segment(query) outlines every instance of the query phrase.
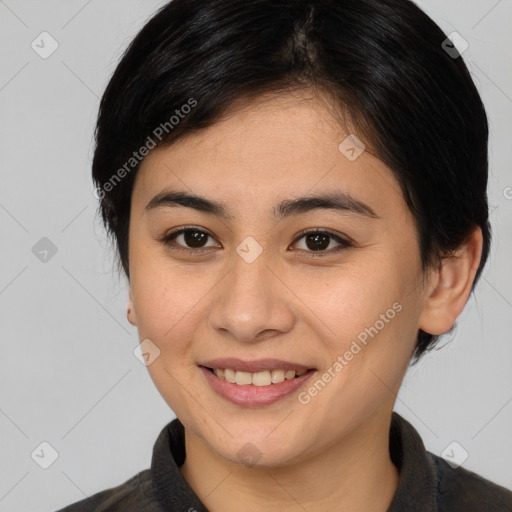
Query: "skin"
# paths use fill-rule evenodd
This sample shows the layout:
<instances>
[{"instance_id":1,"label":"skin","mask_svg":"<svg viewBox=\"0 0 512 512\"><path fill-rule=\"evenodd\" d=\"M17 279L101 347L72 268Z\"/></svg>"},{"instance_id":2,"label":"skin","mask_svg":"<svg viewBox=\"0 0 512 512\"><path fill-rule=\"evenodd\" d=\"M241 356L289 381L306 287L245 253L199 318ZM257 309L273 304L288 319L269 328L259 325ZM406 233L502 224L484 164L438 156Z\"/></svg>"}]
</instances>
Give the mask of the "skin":
<instances>
[{"instance_id":1,"label":"skin","mask_svg":"<svg viewBox=\"0 0 512 512\"><path fill-rule=\"evenodd\" d=\"M138 328L140 340L150 339L161 352L147 370L165 401L185 426L187 458L180 472L210 511L258 510L305 511L386 511L396 490L399 476L389 457L388 437L392 408L414 347L418 328L437 335L448 331L466 303L481 255L482 237L478 227L454 257L445 259L440 269L422 272L415 222L391 170L366 150L352 162L337 148L349 134L337 123L323 98L307 91L260 97L213 126L150 153L140 166L132 194L129 245L130 278L129 321ZM213 392L197 363L219 357L236 357L247 360L278 358L319 370L305 386L305 391L346 352L360 332L374 324L397 302L402 308L308 404L300 404L295 393L268 406L253 408L234 405ZM280 200L334 190L342 191L370 206L379 218L321 208L277 221L271 213ZM181 190L224 203L233 216L230 220L182 206L145 209L154 196L165 190ZM201 255L174 250L171 245L188 247L182 235L166 246L158 240L173 229L189 225L210 232ZM299 233L321 227L353 240L352 247L343 247L333 238L320 257ZM251 263L247 263L235 250L248 235L259 243L263 252ZM258 458L255 465L243 465L237 455L249 442L257 448Z\"/></svg>"}]
</instances>

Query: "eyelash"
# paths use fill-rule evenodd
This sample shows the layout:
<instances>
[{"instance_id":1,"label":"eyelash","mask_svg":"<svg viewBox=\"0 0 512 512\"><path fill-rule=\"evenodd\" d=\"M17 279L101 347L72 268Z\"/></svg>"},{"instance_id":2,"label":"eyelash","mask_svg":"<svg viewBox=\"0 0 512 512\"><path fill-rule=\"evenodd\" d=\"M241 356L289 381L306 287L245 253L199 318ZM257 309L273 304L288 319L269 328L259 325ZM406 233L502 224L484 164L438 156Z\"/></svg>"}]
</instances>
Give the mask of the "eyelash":
<instances>
[{"instance_id":1,"label":"eyelash","mask_svg":"<svg viewBox=\"0 0 512 512\"><path fill-rule=\"evenodd\" d=\"M293 244L297 243L300 239L309 234L316 234L327 235L340 244L339 246L333 249L315 251L309 250L301 250L311 254L313 257L323 257L335 253L353 246L353 244L350 240L343 238L331 231L318 228L316 229L311 229L300 232L293 242ZM176 230L166 234L162 237L158 239L159 242L173 250L196 255L204 250L208 250L210 248L189 248L178 245L171 244L172 240L180 235L188 231L203 233L214 239L213 235L206 231L193 226L187 226Z\"/></svg>"}]
</instances>

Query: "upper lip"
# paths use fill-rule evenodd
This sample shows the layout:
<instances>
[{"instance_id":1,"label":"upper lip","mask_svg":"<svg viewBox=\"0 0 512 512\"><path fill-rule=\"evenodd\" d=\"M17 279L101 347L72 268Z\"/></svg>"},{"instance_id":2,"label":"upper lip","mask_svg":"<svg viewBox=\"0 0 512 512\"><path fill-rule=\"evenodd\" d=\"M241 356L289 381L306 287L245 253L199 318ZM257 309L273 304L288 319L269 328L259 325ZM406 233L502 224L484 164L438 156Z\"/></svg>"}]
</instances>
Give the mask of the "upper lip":
<instances>
[{"instance_id":1,"label":"upper lip","mask_svg":"<svg viewBox=\"0 0 512 512\"><path fill-rule=\"evenodd\" d=\"M261 359L250 361L246 361L236 358L221 358L217 359L205 361L198 365L215 369L231 369L237 371L243 371L253 373L276 369L302 371L306 371L312 368L297 363L275 359Z\"/></svg>"}]
</instances>

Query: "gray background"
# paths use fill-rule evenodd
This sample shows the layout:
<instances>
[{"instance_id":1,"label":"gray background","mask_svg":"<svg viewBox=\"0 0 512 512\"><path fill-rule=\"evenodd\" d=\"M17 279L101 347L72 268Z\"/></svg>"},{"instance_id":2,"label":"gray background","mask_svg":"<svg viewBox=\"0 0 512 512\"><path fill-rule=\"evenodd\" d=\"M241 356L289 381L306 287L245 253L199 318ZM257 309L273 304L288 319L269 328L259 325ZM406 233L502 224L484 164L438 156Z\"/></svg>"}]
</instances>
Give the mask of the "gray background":
<instances>
[{"instance_id":1,"label":"gray background","mask_svg":"<svg viewBox=\"0 0 512 512\"><path fill-rule=\"evenodd\" d=\"M137 331L126 320L127 285L112 274L112 255L98 217L90 172L93 130L99 99L123 49L162 1L80 0L0 0L0 107L1 111L0 138L0 228L1 232L0 301L2 355L0 361L0 511L51 511L120 483L149 466L153 444L160 430L174 417L152 383L146 369L132 353L138 343ZM512 319L512 274L509 269L512 250L512 147L511 142L512 94L512 1L435 0L418 2L448 34L456 30L470 43L463 55L482 95L490 120L490 203L494 238L491 257L482 279L464 311L449 344L409 370L397 400L396 410L416 426L429 450L438 455L455 440L469 455L463 466L512 489ZM49 32L60 46L45 60L30 47L43 30ZM50 239L58 251L42 262L31 250L42 237ZM43 443L47 441L59 454L48 470L40 467L52 452Z\"/></svg>"}]
</instances>

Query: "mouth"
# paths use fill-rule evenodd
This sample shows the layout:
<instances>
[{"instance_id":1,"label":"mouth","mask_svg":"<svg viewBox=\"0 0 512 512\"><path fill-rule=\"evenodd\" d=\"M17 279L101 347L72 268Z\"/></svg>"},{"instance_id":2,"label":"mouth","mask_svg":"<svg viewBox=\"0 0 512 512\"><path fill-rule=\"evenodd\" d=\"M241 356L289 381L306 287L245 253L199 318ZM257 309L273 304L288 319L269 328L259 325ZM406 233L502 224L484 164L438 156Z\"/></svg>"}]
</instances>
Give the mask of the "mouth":
<instances>
[{"instance_id":1,"label":"mouth","mask_svg":"<svg viewBox=\"0 0 512 512\"><path fill-rule=\"evenodd\" d=\"M219 368L203 367L221 379L234 384L241 385L268 386L278 384L286 380L290 380L298 378L310 371L314 371L314 369L308 370L289 370L279 369L265 370L257 372L249 372L227 368Z\"/></svg>"},{"instance_id":2,"label":"mouth","mask_svg":"<svg viewBox=\"0 0 512 512\"><path fill-rule=\"evenodd\" d=\"M275 360L263 360L248 362L237 359L224 359L207 362L198 365L210 386L219 396L228 401L237 405L247 407L259 407L271 404L288 396L299 389L317 370L303 365Z\"/></svg>"}]
</instances>

